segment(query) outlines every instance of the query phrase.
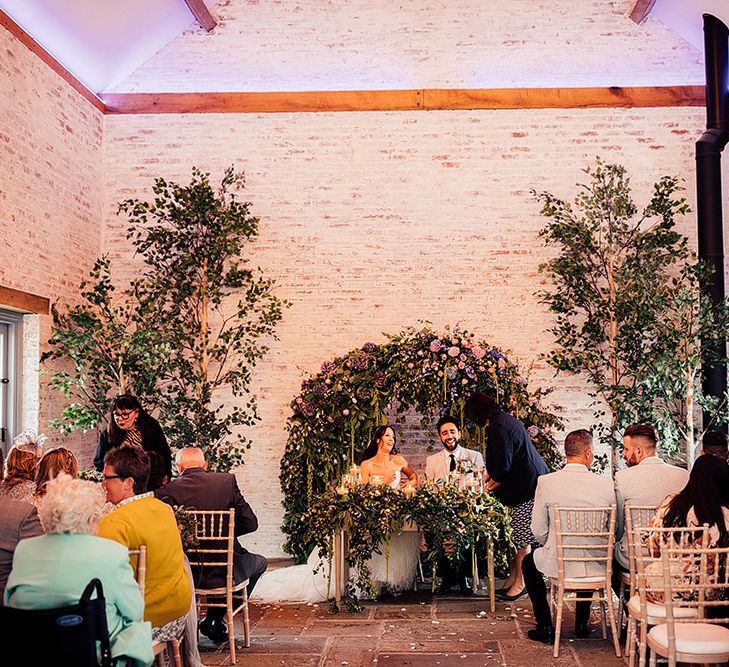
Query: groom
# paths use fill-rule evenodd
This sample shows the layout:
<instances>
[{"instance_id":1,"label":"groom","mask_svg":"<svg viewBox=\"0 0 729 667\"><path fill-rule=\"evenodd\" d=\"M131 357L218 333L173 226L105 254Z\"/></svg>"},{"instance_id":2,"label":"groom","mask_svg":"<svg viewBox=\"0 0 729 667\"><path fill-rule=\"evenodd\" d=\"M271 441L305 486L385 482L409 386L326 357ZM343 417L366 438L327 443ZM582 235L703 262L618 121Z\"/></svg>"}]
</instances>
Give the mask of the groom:
<instances>
[{"instance_id":1,"label":"groom","mask_svg":"<svg viewBox=\"0 0 729 667\"><path fill-rule=\"evenodd\" d=\"M453 417L446 415L439 420L436 425L436 430L443 447L441 451L427 458L425 474L426 478L432 480L446 480L451 473L458 475L458 461L470 461L471 468L484 468L484 462L481 453L475 450L468 449L460 446L461 435L457 423ZM471 595L472 591L468 584L467 574L471 569L462 561L455 564L444 555L438 563L438 569L442 577L440 593L445 594L458 582L461 595Z\"/></svg>"},{"instance_id":2,"label":"groom","mask_svg":"<svg viewBox=\"0 0 729 667\"><path fill-rule=\"evenodd\" d=\"M468 449L460 446L461 435L457 424L453 417L446 415L439 420L436 425L436 430L443 447L442 451L427 457L425 474L426 478L434 480L442 480L447 479L450 473L456 474L459 460L469 460L473 467L484 468L484 462L481 453L475 450Z\"/></svg>"}]
</instances>

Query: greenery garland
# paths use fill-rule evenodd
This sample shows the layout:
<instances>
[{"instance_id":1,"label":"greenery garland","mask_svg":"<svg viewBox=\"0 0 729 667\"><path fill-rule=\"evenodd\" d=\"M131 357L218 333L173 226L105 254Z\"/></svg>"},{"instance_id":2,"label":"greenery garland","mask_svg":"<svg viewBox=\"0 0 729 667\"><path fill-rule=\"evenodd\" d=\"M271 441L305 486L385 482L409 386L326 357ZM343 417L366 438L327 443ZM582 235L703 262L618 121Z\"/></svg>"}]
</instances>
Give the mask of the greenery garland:
<instances>
[{"instance_id":1,"label":"greenery garland","mask_svg":"<svg viewBox=\"0 0 729 667\"><path fill-rule=\"evenodd\" d=\"M552 470L562 462L550 430L561 425L559 417L541 407L542 400L552 389L529 389L525 378L514 363L501 351L457 326L438 333L428 325L420 329L410 328L396 334L386 335L387 341L379 345L369 342L341 357L323 363L320 372L302 383L302 391L291 403L292 414L288 421L288 441L281 465L280 481L284 497L284 532L289 535L284 548L301 562L305 561L314 546L323 544L333 527L325 522L312 522L306 515L314 503L326 496L368 443L373 428L387 421L386 412L394 411L400 420L411 408L419 413L424 430L430 434L438 417L449 412L460 421L464 446L485 450L485 432L465 423L464 407L467 397L476 390L494 393L501 405L525 424L538 450Z\"/></svg>"},{"instance_id":2,"label":"greenery garland","mask_svg":"<svg viewBox=\"0 0 729 667\"><path fill-rule=\"evenodd\" d=\"M385 486L360 485L346 489L329 490L314 499L302 518L310 538L318 549L321 560L331 565L333 554L332 534L339 528L347 528L347 564L354 569L356 578L347 585L348 606L352 610L358 610L358 592L373 599L377 594L371 578L369 560L373 553L381 553L389 548L390 536L402 529L404 523L411 521L427 531L429 549L423 556L434 565L444 553L451 561L461 560L469 562L472 548L476 546L481 556L485 554L486 539L511 547L511 526L507 508L488 493L473 493L450 483L428 481L421 485L413 495ZM505 549L499 552L502 559L497 565L506 566Z\"/></svg>"}]
</instances>

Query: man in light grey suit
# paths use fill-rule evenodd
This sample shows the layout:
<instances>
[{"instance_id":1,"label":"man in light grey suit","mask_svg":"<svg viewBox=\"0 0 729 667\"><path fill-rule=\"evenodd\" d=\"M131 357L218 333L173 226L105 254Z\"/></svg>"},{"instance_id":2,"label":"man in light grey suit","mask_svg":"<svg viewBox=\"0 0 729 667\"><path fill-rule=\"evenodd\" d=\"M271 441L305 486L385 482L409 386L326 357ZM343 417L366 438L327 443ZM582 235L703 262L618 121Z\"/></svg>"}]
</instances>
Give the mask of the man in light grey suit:
<instances>
[{"instance_id":1,"label":"man in light grey suit","mask_svg":"<svg viewBox=\"0 0 729 667\"><path fill-rule=\"evenodd\" d=\"M427 457L425 475L427 479L436 480L448 479L449 473L457 471L458 460L469 460L474 468L484 468L484 463L482 455L479 451L468 449L460 446L461 435L455 419L447 415L439 420L436 425L436 430L443 447L442 451Z\"/></svg>"},{"instance_id":2,"label":"man in light grey suit","mask_svg":"<svg viewBox=\"0 0 729 667\"><path fill-rule=\"evenodd\" d=\"M611 477L598 475L588 471L594 459L592 435L588 430L577 430L568 434L565 439L566 465L560 471L538 477L532 517L531 530L537 540L545 545L526 555L522 563L522 571L537 625L535 629L528 631L528 638L545 643L553 643L554 634L544 577L557 577L558 571L556 545L556 535L552 521L553 508L557 506L580 507L610 506L615 503L614 487ZM567 577L596 576L604 572L597 562L574 562L567 564ZM575 632L578 637L587 637L590 633L588 623L590 608L590 602L578 602L576 606L575 623ZM591 597L591 592L584 592L582 596Z\"/></svg>"},{"instance_id":3,"label":"man in light grey suit","mask_svg":"<svg viewBox=\"0 0 729 667\"><path fill-rule=\"evenodd\" d=\"M9 498L3 494L0 494L0 605L3 605L3 595L12 566L12 561L16 546L21 539L42 535L43 531L35 507L30 503ZM3 473L3 463L2 452L0 449L0 479Z\"/></svg>"},{"instance_id":4,"label":"man in light grey suit","mask_svg":"<svg viewBox=\"0 0 729 667\"><path fill-rule=\"evenodd\" d=\"M480 452L465 448L460 446L461 435L457 423L453 417L446 415L437 422L436 431L444 448L439 452L426 458L425 477L430 480L443 480L448 479L450 473L457 474L458 462L462 460L470 461L473 468L484 468L483 458ZM457 582L461 595L471 595L472 591L469 585L467 577L470 570L466 563L461 562L454 564L445 556L439 560L437 568L441 576L440 594L446 594Z\"/></svg>"},{"instance_id":5,"label":"man in light grey suit","mask_svg":"<svg viewBox=\"0 0 729 667\"><path fill-rule=\"evenodd\" d=\"M626 504L639 505L659 505L667 496L678 492L687 484L689 476L688 470L664 463L657 455L657 436L654 427L648 424L634 424L625 429L623 436L623 455L627 468L616 472L615 482L617 509L615 559L613 565L613 590L619 594L621 572L629 571L627 537L624 531L624 509Z\"/></svg>"}]
</instances>

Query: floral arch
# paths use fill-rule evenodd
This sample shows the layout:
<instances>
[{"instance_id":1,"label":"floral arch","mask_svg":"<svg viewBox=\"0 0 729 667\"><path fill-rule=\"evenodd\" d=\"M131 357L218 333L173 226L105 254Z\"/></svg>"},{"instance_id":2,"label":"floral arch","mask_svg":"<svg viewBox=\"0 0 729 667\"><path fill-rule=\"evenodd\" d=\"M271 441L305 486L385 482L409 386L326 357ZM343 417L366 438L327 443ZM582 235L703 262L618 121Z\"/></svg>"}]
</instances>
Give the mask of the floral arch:
<instances>
[{"instance_id":1,"label":"floral arch","mask_svg":"<svg viewBox=\"0 0 729 667\"><path fill-rule=\"evenodd\" d=\"M501 404L526 425L537 448L551 469L557 465L559 457L550 429L561 426L559 418L542 407L542 399L551 389L529 389L525 378L504 353L457 326L439 333L426 326L419 330L412 328L387 336L384 344L368 343L333 360L324 362L319 373L303 382L301 393L291 402L292 414L287 422L288 441L281 465L280 479L285 511L283 530L288 536L285 549L301 561L306 558L314 541L304 516L313 498L326 491L345 472L368 444L372 430L386 421L385 412L394 413L400 421L411 408L419 414L423 428L430 434L437 417L449 413L460 420L464 446L485 449L484 430L465 424L464 409L466 398L475 391L493 392Z\"/></svg>"}]
</instances>

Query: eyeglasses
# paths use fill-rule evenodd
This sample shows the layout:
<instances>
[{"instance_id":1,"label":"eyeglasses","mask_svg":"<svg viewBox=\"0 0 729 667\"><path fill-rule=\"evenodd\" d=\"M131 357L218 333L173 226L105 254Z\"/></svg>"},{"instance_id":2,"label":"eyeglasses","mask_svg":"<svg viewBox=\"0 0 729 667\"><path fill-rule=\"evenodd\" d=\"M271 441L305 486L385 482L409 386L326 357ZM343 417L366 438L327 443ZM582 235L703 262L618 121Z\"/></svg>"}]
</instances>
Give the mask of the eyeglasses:
<instances>
[{"instance_id":1,"label":"eyeglasses","mask_svg":"<svg viewBox=\"0 0 729 667\"><path fill-rule=\"evenodd\" d=\"M126 419L135 411L133 410L128 410L126 411L118 411L113 413L113 417L118 420L119 419Z\"/></svg>"},{"instance_id":2,"label":"eyeglasses","mask_svg":"<svg viewBox=\"0 0 729 667\"><path fill-rule=\"evenodd\" d=\"M104 475L103 478L106 482L106 480L117 479L125 479L125 477L117 475Z\"/></svg>"}]
</instances>

